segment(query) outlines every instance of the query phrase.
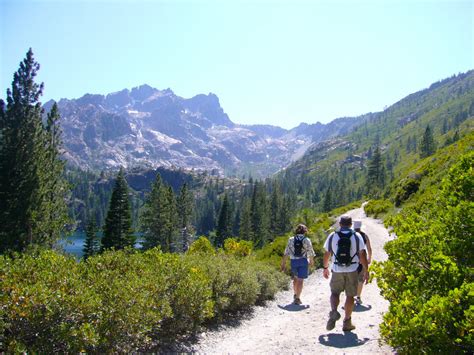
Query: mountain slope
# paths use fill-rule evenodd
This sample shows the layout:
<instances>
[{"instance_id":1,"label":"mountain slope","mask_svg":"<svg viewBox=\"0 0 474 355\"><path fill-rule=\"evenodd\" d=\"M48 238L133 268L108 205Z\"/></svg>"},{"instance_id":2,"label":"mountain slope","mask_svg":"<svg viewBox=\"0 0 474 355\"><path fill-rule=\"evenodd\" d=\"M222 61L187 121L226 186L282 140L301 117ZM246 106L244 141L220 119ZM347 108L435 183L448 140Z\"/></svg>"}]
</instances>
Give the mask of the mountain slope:
<instances>
[{"instance_id":1,"label":"mountain slope","mask_svg":"<svg viewBox=\"0 0 474 355\"><path fill-rule=\"evenodd\" d=\"M466 135L473 130L474 112L474 71L470 71L433 84L429 88L410 95L381 112L372 114L364 122L347 135L313 144L301 159L293 163L278 175L286 186L291 185L304 194L304 205L322 210L328 210L362 198L365 194L380 195L389 193L389 189L395 189L400 179L420 158L420 143L427 126L431 129L437 147L441 148ZM383 176L384 180L377 188L367 185L368 166L378 146L382 159L381 167L385 172Z\"/></svg>"}]
</instances>

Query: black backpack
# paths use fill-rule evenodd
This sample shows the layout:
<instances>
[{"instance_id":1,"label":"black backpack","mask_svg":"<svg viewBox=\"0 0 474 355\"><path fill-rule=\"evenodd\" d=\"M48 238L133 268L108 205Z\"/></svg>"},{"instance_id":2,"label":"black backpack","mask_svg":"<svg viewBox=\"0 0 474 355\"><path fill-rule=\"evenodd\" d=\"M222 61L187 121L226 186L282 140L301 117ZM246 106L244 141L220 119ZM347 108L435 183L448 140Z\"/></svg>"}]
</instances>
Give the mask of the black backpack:
<instances>
[{"instance_id":1,"label":"black backpack","mask_svg":"<svg viewBox=\"0 0 474 355\"><path fill-rule=\"evenodd\" d=\"M337 244L337 250L335 254L335 265L349 266L356 263L351 260L356 256L359 249L359 240L356 235L352 231L350 234L346 234L338 232L335 232L339 235L339 240ZM356 254L351 256L351 239L354 234L356 242ZM332 245L332 239L334 235L330 237L329 246L329 251L333 254Z\"/></svg>"},{"instance_id":2,"label":"black backpack","mask_svg":"<svg viewBox=\"0 0 474 355\"><path fill-rule=\"evenodd\" d=\"M297 234L294 238L294 256L297 257L302 257L303 255L303 242L306 237L304 235L301 239Z\"/></svg>"}]
</instances>

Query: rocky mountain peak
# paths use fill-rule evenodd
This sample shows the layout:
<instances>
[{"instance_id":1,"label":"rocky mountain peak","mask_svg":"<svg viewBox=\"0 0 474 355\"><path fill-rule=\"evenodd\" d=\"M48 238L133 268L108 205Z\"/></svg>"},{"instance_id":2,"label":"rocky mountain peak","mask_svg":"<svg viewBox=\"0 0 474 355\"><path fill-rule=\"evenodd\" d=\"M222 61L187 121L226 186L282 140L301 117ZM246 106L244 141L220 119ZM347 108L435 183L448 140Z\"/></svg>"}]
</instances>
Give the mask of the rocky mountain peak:
<instances>
[{"instance_id":1,"label":"rocky mountain peak","mask_svg":"<svg viewBox=\"0 0 474 355\"><path fill-rule=\"evenodd\" d=\"M105 100L105 96L104 95L94 94L86 94L80 98L76 100L75 100L78 105L95 105L93 106L103 105Z\"/></svg>"},{"instance_id":2,"label":"rocky mountain peak","mask_svg":"<svg viewBox=\"0 0 474 355\"><path fill-rule=\"evenodd\" d=\"M151 96L158 91L158 90L146 84L136 87L132 88L131 92L130 93L130 97L138 101L143 101Z\"/></svg>"}]
</instances>

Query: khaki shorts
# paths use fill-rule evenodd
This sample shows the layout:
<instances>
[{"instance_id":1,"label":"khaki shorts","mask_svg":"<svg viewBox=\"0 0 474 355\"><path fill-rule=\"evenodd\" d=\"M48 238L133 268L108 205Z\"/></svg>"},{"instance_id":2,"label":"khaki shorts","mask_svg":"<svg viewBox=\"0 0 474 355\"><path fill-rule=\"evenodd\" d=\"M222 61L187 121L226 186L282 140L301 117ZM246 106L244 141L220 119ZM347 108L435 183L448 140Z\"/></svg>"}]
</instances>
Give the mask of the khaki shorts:
<instances>
[{"instance_id":1,"label":"khaki shorts","mask_svg":"<svg viewBox=\"0 0 474 355\"><path fill-rule=\"evenodd\" d=\"M345 291L346 296L355 297L357 294L358 278L359 276L357 271L352 272L332 272L332 276L330 281L330 285L331 293L335 294L339 294L344 291Z\"/></svg>"}]
</instances>

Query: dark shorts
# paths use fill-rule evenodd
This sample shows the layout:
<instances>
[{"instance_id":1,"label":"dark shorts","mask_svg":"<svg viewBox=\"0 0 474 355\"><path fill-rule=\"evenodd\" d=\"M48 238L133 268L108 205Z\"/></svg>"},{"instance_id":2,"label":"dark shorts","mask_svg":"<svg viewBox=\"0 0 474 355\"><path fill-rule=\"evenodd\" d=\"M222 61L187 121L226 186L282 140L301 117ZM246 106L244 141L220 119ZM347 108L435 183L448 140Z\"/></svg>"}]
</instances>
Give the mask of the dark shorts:
<instances>
[{"instance_id":1,"label":"dark shorts","mask_svg":"<svg viewBox=\"0 0 474 355\"><path fill-rule=\"evenodd\" d=\"M298 277L296 278L305 279L308 277L308 262L307 258L300 258L298 259L291 259L291 271L292 275Z\"/></svg>"}]
</instances>

